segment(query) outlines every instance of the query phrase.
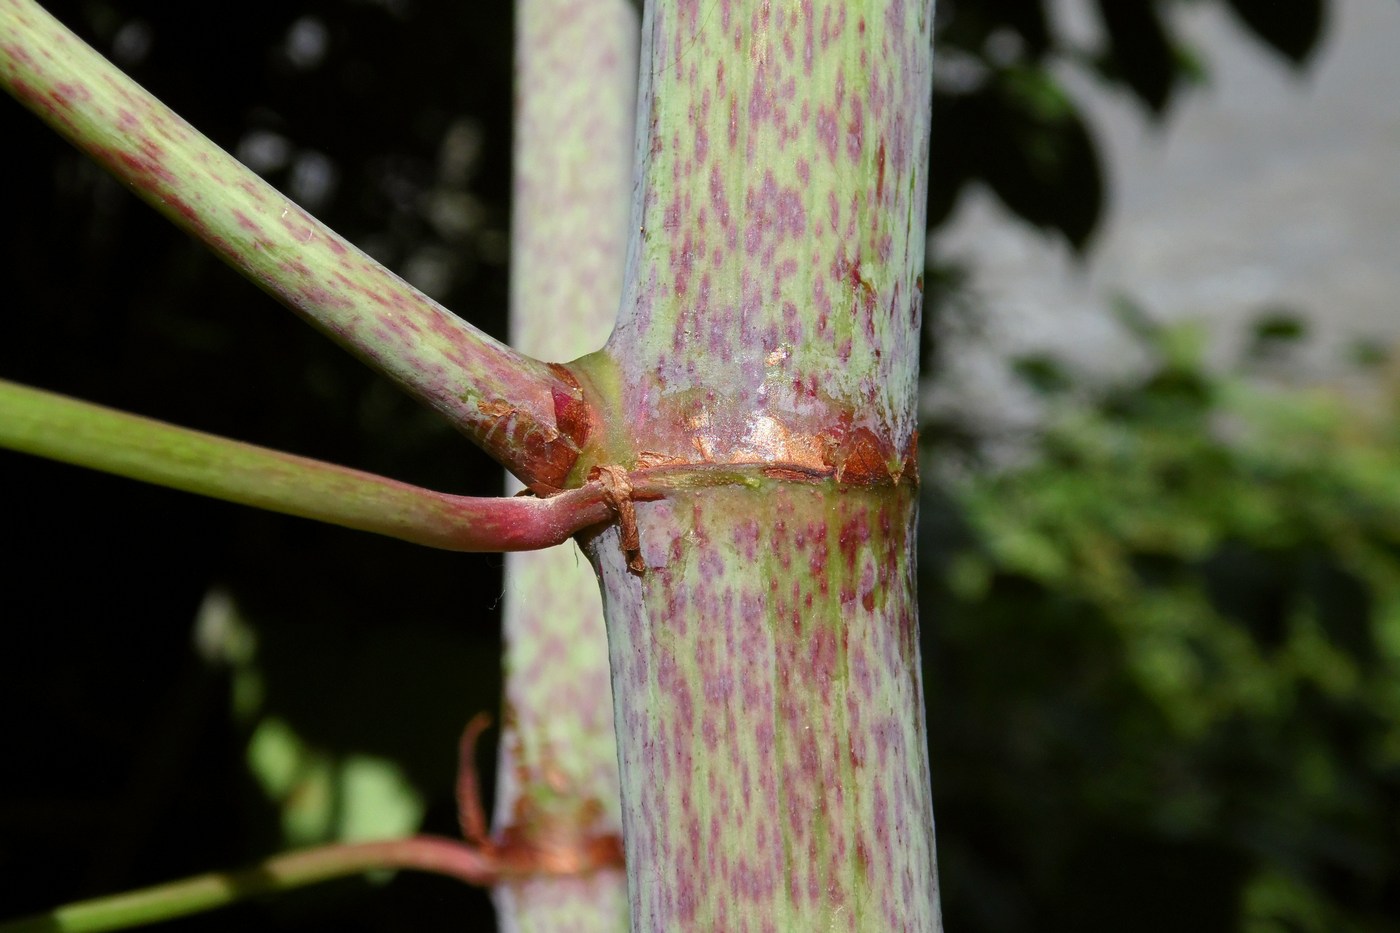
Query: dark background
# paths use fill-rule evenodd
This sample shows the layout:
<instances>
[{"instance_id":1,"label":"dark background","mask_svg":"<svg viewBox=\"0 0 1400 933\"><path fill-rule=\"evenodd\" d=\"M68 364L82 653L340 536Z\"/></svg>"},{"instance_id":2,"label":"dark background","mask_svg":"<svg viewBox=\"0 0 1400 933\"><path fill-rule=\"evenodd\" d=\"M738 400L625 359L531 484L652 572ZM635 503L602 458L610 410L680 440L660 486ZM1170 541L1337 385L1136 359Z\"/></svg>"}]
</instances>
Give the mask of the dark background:
<instances>
[{"instance_id":1,"label":"dark background","mask_svg":"<svg viewBox=\"0 0 1400 933\"><path fill-rule=\"evenodd\" d=\"M926 479L921 531L924 643L945 917L949 930L1392 930L1400 913L1400 769L1392 742L1395 664L1379 647L1388 569L1355 556L1399 554L1393 500L1322 462L1262 477L1268 459L1211 439L1224 377L1173 351L1169 336L1126 307L1154 364L1146 379L1074 400L1091 427L1047 434L1032 465L972 483ZM199 659L190 626L211 588L230 593L256 632L262 716L276 716L328 756L373 755L396 760L426 800L425 831L453 834L454 744L465 720L499 703L499 557L444 554L0 452L0 514L9 552L0 564L0 737L0 917L213 868L238 866L285 846L278 810L244 763L250 725L229 700L237 672ZM427 270L436 297L497 337L505 331L511 98L509 5L415 0L250 3L222 9L132 1L49 3L51 10L217 142L232 150L255 134L282 139L261 169L330 225L397 270ZM484 494L500 487L499 470L471 446L205 253L8 100L0 108L8 180L1 264L8 288L0 376L216 433L355 466L446 491ZM1107 41L1098 49L1069 47L1038 0L939 0L939 57L964 69L936 89L929 225L944 223L965 184L986 184L1023 220L1086 251L1107 198L1092 129L1051 75L1053 67L1085 68L1167 120L1173 100L1209 72L1170 31L1167 0L1100 0ZM402 874L387 884L351 880L170 924L169 930L441 930L485 928L488 898L450 881ZM1148 634L1207 668L1212 683L1247 682L1289 699L1265 708L1230 695L1197 710L1201 692L1167 687L1144 671L1138 609L1182 587L1205 615L1166 612L1176 626ZM1302 64L1325 37L1325 3L1235 0L1227 5L1276 53ZM1351 693L1300 672L1288 635L1300 610L1319 616L1323 642L1355 669ZM979 462L979 426L950 420L924 426L926 461ZM935 262L929 271L930 325L958 304L965 270ZM1007 520L1067 559L1040 563L996 543ZM1109 593L1079 544L1088 539L1130 570L1131 584ZM1076 379L1049 360L1022 361L1023 376L1057 399ZM1253 495L1282 519L1264 530L1224 504ZM324 55L306 57L287 41L295 25L324 31ZM1298 326L1275 320L1260 329L1261 346L1288 342ZM1207 529L1204 546L1163 534L1193 521ZM925 372L935 379L940 348L929 339ZM465 155L452 169L442 159L448 139ZM1101 455L1109 434L1126 460Z\"/></svg>"}]
</instances>

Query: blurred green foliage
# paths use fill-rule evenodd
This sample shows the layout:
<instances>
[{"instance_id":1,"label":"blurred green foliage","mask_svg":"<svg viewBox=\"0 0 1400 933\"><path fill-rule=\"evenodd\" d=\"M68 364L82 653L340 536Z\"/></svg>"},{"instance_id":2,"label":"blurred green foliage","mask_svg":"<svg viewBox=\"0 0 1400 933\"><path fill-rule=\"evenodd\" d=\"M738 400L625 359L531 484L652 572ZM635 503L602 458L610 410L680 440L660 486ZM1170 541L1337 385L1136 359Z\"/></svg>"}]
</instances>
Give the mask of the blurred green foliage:
<instances>
[{"instance_id":1,"label":"blurred green foliage","mask_svg":"<svg viewBox=\"0 0 1400 933\"><path fill-rule=\"evenodd\" d=\"M1018 466L927 483L922 548L931 743L950 930L1227 930L1313 933L1400 929L1400 413L1392 394L1379 406L1322 389L1286 388L1243 372L1216 374L1204 366L1199 330L1160 327L1126 304L1122 315L1151 357L1145 377L1092 391L1044 358L1027 365L1053 414ZM1256 345L1276 343L1291 331L1277 318L1261 321Z\"/></svg>"}]
</instances>

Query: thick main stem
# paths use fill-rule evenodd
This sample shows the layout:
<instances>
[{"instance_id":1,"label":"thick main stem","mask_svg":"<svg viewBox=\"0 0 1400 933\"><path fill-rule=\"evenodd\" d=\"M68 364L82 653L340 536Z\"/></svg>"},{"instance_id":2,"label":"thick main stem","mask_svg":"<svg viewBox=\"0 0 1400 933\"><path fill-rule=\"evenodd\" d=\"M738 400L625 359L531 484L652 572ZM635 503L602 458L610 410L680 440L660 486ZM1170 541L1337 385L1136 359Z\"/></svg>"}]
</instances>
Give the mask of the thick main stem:
<instances>
[{"instance_id":1,"label":"thick main stem","mask_svg":"<svg viewBox=\"0 0 1400 933\"><path fill-rule=\"evenodd\" d=\"M773 480L756 490L730 486L637 505L645 574L630 573L617 552L616 531L596 539L592 552L602 573L613 663L623 778L625 836L635 930L935 930L939 923L913 580L913 487L866 489Z\"/></svg>"},{"instance_id":2,"label":"thick main stem","mask_svg":"<svg viewBox=\"0 0 1400 933\"><path fill-rule=\"evenodd\" d=\"M587 387L616 405L616 418L594 437L582 460L621 462L639 478L659 465L684 463L699 471L766 463L758 486L694 488L635 506L642 565L625 555L620 528L608 528L587 548L602 581L612 661L633 929L937 930L939 918L914 590L915 395L921 312L932 4L915 0L805 0L782 4L659 0L646 6L629 279L619 322L604 352L580 365Z\"/></svg>"}]
</instances>

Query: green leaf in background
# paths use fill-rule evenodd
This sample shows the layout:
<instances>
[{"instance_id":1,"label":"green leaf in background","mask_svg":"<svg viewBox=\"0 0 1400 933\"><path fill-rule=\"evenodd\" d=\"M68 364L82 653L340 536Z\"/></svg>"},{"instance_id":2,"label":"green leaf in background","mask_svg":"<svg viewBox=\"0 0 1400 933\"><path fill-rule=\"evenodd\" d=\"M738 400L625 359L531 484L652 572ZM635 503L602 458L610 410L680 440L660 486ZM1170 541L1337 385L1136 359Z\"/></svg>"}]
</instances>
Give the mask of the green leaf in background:
<instances>
[{"instance_id":1,"label":"green leaf in background","mask_svg":"<svg viewBox=\"0 0 1400 933\"><path fill-rule=\"evenodd\" d=\"M256 633L227 592L216 590L207 595L195 620L196 644L205 662L227 666L231 674L232 706L236 716L249 729L245 764L262 792L279 810L283 848L299 848L333 842L355 842L408 836L419 829L427 807L423 796L394 761L381 756L319 748L306 740L284 717L266 711L264 678L258 664Z\"/></svg>"}]
</instances>

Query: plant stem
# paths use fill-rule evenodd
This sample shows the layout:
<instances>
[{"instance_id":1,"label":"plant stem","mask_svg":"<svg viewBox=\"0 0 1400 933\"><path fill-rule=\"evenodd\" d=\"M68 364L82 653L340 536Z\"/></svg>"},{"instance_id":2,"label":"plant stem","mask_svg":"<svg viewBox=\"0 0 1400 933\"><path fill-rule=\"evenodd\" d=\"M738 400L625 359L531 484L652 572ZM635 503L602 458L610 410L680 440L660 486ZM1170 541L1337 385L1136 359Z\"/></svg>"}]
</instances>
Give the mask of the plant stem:
<instances>
[{"instance_id":1,"label":"plant stem","mask_svg":"<svg viewBox=\"0 0 1400 933\"><path fill-rule=\"evenodd\" d=\"M632 572L617 555L616 529L610 526L591 544L590 555L600 568L609 627L622 773L626 848L634 930L938 930L939 916L913 573L914 487L854 488L827 481L807 484L774 480L758 488L695 489L636 507L645 572Z\"/></svg>"},{"instance_id":2,"label":"plant stem","mask_svg":"<svg viewBox=\"0 0 1400 933\"><path fill-rule=\"evenodd\" d=\"M225 500L376 533L427 546L462 551L528 550L560 544L581 528L609 519L612 512L597 484L547 497L481 498L445 494L352 469L199 432L0 380L0 446Z\"/></svg>"},{"instance_id":3,"label":"plant stem","mask_svg":"<svg viewBox=\"0 0 1400 933\"><path fill-rule=\"evenodd\" d=\"M512 344L539 358L568 360L601 346L613 323L622 289L631 176L630 159L636 88L638 20L628 0L517 0L511 267ZM607 641L596 577L573 545L507 556L503 607L505 692L494 821L498 835L548 840L583 833L621 836L622 826ZM546 876L508 880L493 890L499 929L524 933L615 933L627 927L626 875L618 869L581 877Z\"/></svg>"},{"instance_id":4,"label":"plant stem","mask_svg":"<svg viewBox=\"0 0 1400 933\"><path fill-rule=\"evenodd\" d=\"M567 373L511 350L444 309L327 228L226 153L140 87L31 0L0 0L0 83L14 97L236 269L439 412L530 486L544 492L563 485L589 422L579 392Z\"/></svg>"},{"instance_id":5,"label":"plant stem","mask_svg":"<svg viewBox=\"0 0 1400 933\"><path fill-rule=\"evenodd\" d=\"M622 410L617 418L636 448L692 461L784 461L818 467L844 462L875 477L901 473L915 430L924 250L931 59L929 0L821 0L748 6L657 0L643 29L645 46L628 287L606 354L618 371Z\"/></svg>"},{"instance_id":6,"label":"plant stem","mask_svg":"<svg viewBox=\"0 0 1400 933\"><path fill-rule=\"evenodd\" d=\"M693 929L936 931L940 923L914 583L915 435L931 65L932 4L926 0L829 0L741 4L648 0L644 22L635 193L627 285L617 326L603 352L577 364L609 425L582 455L621 464L768 465L758 486L692 487L634 507L639 558L622 554L627 528L604 526L585 547L602 581L612 661L632 927L639 932Z\"/></svg>"},{"instance_id":7,"label":"plant stem","mask_svg":"<svg viewBox=\"0 0 1400 933\"><path fill-rule=\"evenodd\" d=\"M74 903L40 915L0 924L0 933L93 933L144 925L226 906L241 900L377 870L415 870L445 875L472 884L487 884L498 874L492 858L471 846L445 837L418 836L406 839L322 847L273 857L251 868L236 871L209 873L136 891Z\"/></svg>"}]
</instances>

